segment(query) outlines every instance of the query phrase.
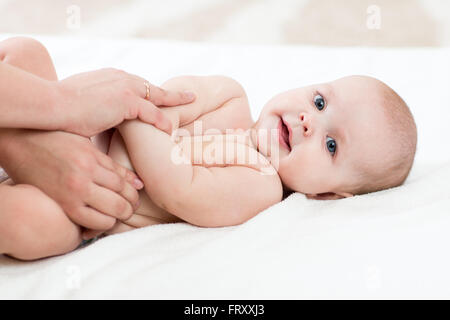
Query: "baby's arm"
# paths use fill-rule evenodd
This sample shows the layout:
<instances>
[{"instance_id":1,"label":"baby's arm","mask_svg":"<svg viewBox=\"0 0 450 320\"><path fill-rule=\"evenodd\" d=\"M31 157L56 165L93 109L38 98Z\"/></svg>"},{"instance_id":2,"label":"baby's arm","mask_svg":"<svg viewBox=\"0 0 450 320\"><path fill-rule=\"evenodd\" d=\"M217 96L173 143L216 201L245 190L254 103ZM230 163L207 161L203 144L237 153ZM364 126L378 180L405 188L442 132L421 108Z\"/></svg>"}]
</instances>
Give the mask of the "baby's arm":
<instances>
[{"instance_id":1,"label":"baby's arm","mask_svg":"<svg viewBox=\"0 0 450 320\"><path fill-rule=\"evenodd\" d=\"M172 91L172 90L181 92L188 90L196 94L196 98L193 103L171 107L160 107L160 109L167 118L171 121L173 131L185 125L184 129L192 127L194 121L203 115L207 114L220 109L222 119L227 117L233 125L237 128L245 127L251 119L250 113L248 109L243 109L242 105L248 105L246 95L244 90L240 84L231 78L223 76L179 76L170 79L161 85L161 88ZM129 156L121 138L116 132L112 138L108 154L114 161L131 170L135 170L133 166L130 162ZM136 140L142 143L143 139L138 136L134 136ZM207 126L203 126L203 130L208 130ZM211 124L212 120L207 122Z\"/></svg>"},{"instance_id":2,"label":"baby's arm","mask_svg":"<svg viewBox=\"0 0 450 320\"><path fill-rule=\"evenodd\" d=\"M241 85L236 81L228 77L215 75L217 76L180 76L171 78L160 86L166 90L183 91L187 90L196 94L196 98L193 103L172 107L160 107L166 117L172 120L173 129L190 124L201 116L219 109L227 109L228 114L240 115L233 118L233 122L239 127L239 119L246 119L243 113L248 110L234 111L243 105L247 105L247 97L245 92Z\"/></svg>"},{"instance_id":3,"label":"baby's arm","mask_svg":"<svg viewBox=\"0 0 450 320\"><path fill-rule=\"evenodd\" d=\"M263 175L257 170L247 167L240 166L218 167L207 167L192 165L190 159L184 163L178 164L171 159L172 151L178 147L172 140L169 135L151 126L138 121L129 121L120 126L119 130L126 144L131 160L136 171L146 185L146 191L149 196L157 205L191 224L207 227L213 227L239 224L247 220L269 206L281 200L282 196L282 187L277 175ZM245 92L234 81L225 79L221 77L191 77L188 82L191 90L195 92L197 96L196 102L184 107L167 108L177 117L174 123L179 120L180 124L189 123L205 113L224 108L234 108L240 104L239 99L245 98ZM179 108L178 113L171 111ZM214 88L222 89L214 92ZM184 90L189 88L177 88Z\"/></svg>"},{"instance_id":4,"label":"baby's arm","mask_svg":"<svg viewBox=\"0 0 450 320\"><path fill-rule=\"evenodd\" d=\"M192 165L190 160L186 163L176 164L171 158L172 150L178 147L168 134L150 125L135 120L123 124L119 129L127 147L132 162L136 171L145 184L145 191L155 204L182 219L192 224L205 227L216 227L240 224L244 222L271 205L281 201L282 195L282 187L277 175L265 175L254 169L243 166L215 167L207 167Z\"/></svg>"}]
</instances>

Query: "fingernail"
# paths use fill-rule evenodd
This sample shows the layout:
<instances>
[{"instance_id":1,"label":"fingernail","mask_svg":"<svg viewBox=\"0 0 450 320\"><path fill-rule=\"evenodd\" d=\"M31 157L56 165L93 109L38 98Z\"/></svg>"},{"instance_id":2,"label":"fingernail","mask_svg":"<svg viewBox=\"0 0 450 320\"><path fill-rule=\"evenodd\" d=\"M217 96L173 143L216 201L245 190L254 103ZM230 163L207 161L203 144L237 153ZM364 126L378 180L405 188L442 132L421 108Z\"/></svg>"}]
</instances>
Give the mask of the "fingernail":
<instances>
[{"instance_id":1,"label":"fingernail","mask_svg":"<svg viewBox=\"0 0 450 320\"><path fill-rule=\"evenodd\" d=\"M140 179L136 178L133 180L133 184L136 189L142 189L144 186L143 182Z\"/></svg>"},{"instance_id":2,"label":"fingernail","mask_svg":"<svg viewBox=\"0 0 450 320\"><path fill-rule=\"evenodd\" d=\"M184 91L185 96L189 99L191 99L195 98L195 94L192 92L188 91Z\"/></svg>"}]
</instances>

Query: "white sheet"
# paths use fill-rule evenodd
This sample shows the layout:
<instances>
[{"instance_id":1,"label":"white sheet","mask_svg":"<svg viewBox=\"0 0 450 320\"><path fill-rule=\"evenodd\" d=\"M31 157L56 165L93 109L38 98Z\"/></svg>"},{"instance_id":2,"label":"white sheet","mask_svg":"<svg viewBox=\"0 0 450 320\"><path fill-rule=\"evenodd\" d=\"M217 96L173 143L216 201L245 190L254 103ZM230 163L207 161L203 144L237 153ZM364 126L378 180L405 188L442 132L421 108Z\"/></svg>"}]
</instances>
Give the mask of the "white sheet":
<instances>
[{"instance_id":1,"label":"white sheet","mask_svg":"<svg viewBox=\"0 0 450 320\"><path fill-rule=\"evenodd\" d=\"M405 185L398 188L338 201L313 201L297 193L242 225L228 228L204 229L182 223L153 226L105 238L87 247L66 255L29 263L19 262L0 256L0 298L133 298L202 299L231 298L235 299L368 298L450 298L450 260L448 252L450 237L450 152L447 128L450 117L450 48L381 49L357 48L291 47L226 45L158 41L44 37L38 36L53 56L59 77L63 78L74 73L110 66L138 74L157 84L179 74L225 74L238 80L246 89L255 119L266 101L276 93L295 87L334 79L349 74L365 74L377 77L392 86L409 104L417 122L419 133L418 153L412 172Z\"/></svg>"}]
</instances>

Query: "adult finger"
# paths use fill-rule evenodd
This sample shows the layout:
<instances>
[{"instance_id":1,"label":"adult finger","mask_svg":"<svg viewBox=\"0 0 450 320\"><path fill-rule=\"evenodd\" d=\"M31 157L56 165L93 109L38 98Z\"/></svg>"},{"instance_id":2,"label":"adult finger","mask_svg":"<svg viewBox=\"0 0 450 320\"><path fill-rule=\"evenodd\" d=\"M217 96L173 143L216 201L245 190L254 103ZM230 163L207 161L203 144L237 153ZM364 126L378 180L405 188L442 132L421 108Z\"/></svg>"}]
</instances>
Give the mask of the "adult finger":
<instances>
[{"instance_id":1,"label":"adult finger","mask_svg":"<svg viewBox=\"0 0 450 320\"><path fill-rule=\"evenodd\" d=\"M144 185L143 183L134 172L120 165L114 161L108 156L100 152L99 151L96 155L97 160L101 166L105 167L104 168L114 172L127 181L132 185L138 190L142 189Z\"/></svg>"},{"instance_id":2,"label":"adult finger","mask_svg":"<svg viewBox=\"0 0 450 320\"><path fill-rule=\"evenodd\" d=\"M137 210L139 203L139 197L138 193L134 187L117 174L98 165L94 172L94 176L93 181L98 185L115 192L119 194L133 206L133 210Z\"/></svg>"},{"instance_id":3,"label":"adult finger","mask_svg":"<svg viewBox=\"0 0 450 320\"><path fill-rule=\"evenodd\" d=\"M160 109L147 99L143 99L146 95L146 81L142 82L131 78L130 78L115 82L116 90L127 92L127 98L123 102L125 120L130 120L139 119L144 122L153 125L159 129L168 133L171 134L172 128L172 124L169 119L166 118ZM134 97L135 94L138 97Z\"/></svg>"},{"instance_id":4,"label":"adult finger","mask_svg":"<svg viewBox=\"0 0 450 320\"><path fill-rule=\"evenodd\" d=\"M124 189L126 181L120 176L117 173L105 168L101 166L97 166L94 171L93 181L97 184L101 186L111 190L118 193Z\"/></svg>"},{"instance_id":5,"label":"adult finger","mask_svg":"<svg viewBox=\"0 0 450 320\"><path fill-rule=\"evenodd\" d=\"M145 79L136 75L132 74L128 74L128 78L134 80L133 82L128 82L129 89L131 89L140 97L150 101L157 106L174 106L181 105L193 102L195 99L195 93L187 91L182 92L180 91L176 91L166 90L149 82Z\"/></svg>"},{"instance_id":6,"label":"adult finger","mask_svg":"<svg viewBox=\"0 0 450 320\"><path fill-rule=\"evenodd\" d=\"M193 102L195 99L195 94L192 92L185 92L166 90L155 85L149 84L149 101L153 103L154 105L159 106L174 106L181 105Z\"/></svg>"},{"instance_id":7,"label":"adult finger","mask_svg":"<svg viewBox=\"0 0 450 320\"><path fill-rule=\"evenodd\" d=\"M85 201L89 206L107 215L117 219L126 220L131 216L133 212L133 208L131 204L123 197L116 193L112 191L95 184L92 184L88 186L90 189L88 195L89 195Z\"/></svg>"},{"instance_id":8,"label":"adult finger","mask_svg":"<svg viewBox=\"0 0 450 320\"><path fill-rule=\"evenodd\" d=\"M163 131L169 134L173 133L172 132L172 124L170 120L165 116L161 110L152 103L146 100L137 98L138 99L133 99L130 103L134 104L130 107L136 108L137 118L142 121L146 123L151 124Z\"/></svg>"}]
</instances>

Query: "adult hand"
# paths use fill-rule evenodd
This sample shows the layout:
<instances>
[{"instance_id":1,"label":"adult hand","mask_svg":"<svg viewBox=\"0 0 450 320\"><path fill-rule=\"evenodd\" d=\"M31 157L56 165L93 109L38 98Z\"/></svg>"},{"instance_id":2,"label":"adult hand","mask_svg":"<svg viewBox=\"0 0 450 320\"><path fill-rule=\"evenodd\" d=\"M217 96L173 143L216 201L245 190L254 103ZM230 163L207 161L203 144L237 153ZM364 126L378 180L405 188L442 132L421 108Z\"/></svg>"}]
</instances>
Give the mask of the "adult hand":
<instances>
[{"instance_id":1,"label":"adult hand","mask_svg":"<svg viewBox=\"0 0 450 320\"><path fill-rule=\"evenodd\" d=\"M106 155L101 152L86 138L74 134L63 132L54 132L30 130L2 129L0 133L0 145L2 149L1 164L16 184L24 183L36 186L59 204L73 222L87 228L95 230L108 230L115 224L116 218L121 220L128 219L137 208L139 198L136 189L141 189L143 185L135 174L115 163Z\"/></svg>"},{"instance_id":2,"label":"adult hand","mask_svg":"<svg viewBox=\"0 0 450 320\"><path fill-rule=\"evenodd\" d=\"M59 118L54 120L62 125L61 130L89 137L120 124L125 120L138 119L144 122L151 124L164 131L171 133L171 123L156 106L173 106L190 103L195 99L195 94L167 91L149 83L144 79L117 69L108 68L75 75L55 83L57 87L56 103ZM149 90L149 97L147 97L147 83Z\"/></svg>"}]
</instances>

